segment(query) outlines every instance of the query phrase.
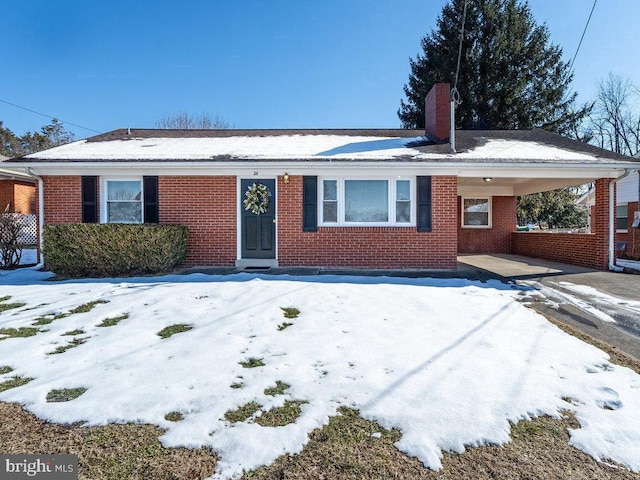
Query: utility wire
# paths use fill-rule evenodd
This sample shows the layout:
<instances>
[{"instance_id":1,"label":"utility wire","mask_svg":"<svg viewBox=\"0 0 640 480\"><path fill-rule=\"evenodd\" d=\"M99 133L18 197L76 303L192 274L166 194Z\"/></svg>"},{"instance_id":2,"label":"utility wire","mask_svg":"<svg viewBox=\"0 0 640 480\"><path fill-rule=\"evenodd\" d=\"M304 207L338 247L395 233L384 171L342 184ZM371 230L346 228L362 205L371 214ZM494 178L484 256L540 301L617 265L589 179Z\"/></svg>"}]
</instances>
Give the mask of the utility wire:
<instances>
[{"instance_id":1,"label":"utility wire","mask_svg":"<svg viewBox=\"0 0 640 480\"><path fill-rule=\"evenodd\" d=\"M13 103L2 99L0 99L0 102L10 105L41 116L51 119L58 119L61 123L70 125L86 130L96 133L101 133L99 131L70 122L62 120L60 118L45 114Z\"/></svg>"},{"instance_id":2,"label":"utility wire","mask_svg":"<svg viewBox=\"0 0 640 480\"><path fill-rule=\"evenodd\" d=\"M594 11L595 7L597 3L597 0L594 0L594 2L592 8L585 26L574 56L572 60L569 64L569 68L568 71L570 72L573 67L575 61L582 44L585 35Z\"/></svg>"},{"instance_id":3,"label":"utility wire","mask_svg":"<svg viewBox=\"0 0 640 480\"><path fill-rule=\"evenodd\" d=\"M458 56L457 60L457 64L455 76L454 85L451 91L451 95L456 104L460 105L461 101L457 88L457 85L460 67L462 51L462 46L464 34L464 30L466 18L466 13L468 0L465 0L461 25L460 34Z\"/></svg>"}]
</instances>

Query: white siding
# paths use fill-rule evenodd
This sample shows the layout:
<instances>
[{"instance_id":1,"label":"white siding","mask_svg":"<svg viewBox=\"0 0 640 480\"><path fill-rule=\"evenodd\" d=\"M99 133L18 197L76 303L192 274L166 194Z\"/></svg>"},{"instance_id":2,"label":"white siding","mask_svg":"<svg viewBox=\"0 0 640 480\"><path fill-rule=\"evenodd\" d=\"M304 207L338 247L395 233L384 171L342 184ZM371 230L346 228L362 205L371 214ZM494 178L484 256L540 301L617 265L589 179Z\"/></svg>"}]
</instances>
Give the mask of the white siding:
<instances>
[{"instance_id":1,"label":"white siding","mask_svg":"<svg viewBox=\"0 0 640 480\"><path fill-rule=\"evenodd\" d=\"M637 171L632 173L627 177L623 179L617 183L617 204L623 203L634 202L638 201L639 195L639 176Z\"/></svg>"}]
</instances>

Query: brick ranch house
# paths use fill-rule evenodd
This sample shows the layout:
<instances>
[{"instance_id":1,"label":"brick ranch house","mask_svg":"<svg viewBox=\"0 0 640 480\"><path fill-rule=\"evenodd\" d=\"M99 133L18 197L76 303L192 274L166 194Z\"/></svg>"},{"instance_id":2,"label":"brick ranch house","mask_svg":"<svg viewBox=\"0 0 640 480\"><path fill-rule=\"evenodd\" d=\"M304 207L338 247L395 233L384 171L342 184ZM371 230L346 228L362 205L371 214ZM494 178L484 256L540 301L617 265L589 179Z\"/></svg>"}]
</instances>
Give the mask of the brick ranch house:
<instances>
[{"instance_id":1,"label":"brick ranch house","mask_svg":"<svg viewBox=\"0 0 640 480\"><path fill-rule=\"evenodd\" d=\"M189 228L187 266L307 266L373 268L456 269L458 253L514 253L555 259L606 269L611 251L609 212L612 181L639 165L628 158L541 130L515 131L455 131L456 154L449 144L449 87L438 83L426 98L427 132L411 130L165 130L121 129L10 161L15 169L26 169L39 180L40 223L111 222L181 224ZM516 233L516 196L595 181L598 204L592 235ZM246 193L254 184L267 186L266 212L257 214L245 208Z\"/></svg>"}]
</instances>

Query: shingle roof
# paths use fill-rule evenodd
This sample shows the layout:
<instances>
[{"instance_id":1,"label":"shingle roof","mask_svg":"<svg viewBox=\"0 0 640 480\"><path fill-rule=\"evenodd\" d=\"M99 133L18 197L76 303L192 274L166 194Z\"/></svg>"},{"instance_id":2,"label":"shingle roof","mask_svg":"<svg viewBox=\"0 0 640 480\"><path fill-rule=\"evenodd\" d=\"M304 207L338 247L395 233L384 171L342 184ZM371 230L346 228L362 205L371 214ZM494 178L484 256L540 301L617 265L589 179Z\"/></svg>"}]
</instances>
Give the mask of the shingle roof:
<instances>
[{"instance_id":1,"label":"shingle roof","mask_svg":"<svg viewBox=\"0 0 640 480\"><path fill-rule=\"evenodd\" d=\"M544 164L555 163L589 165L626 163L638 160L541 130L456 130L457 153L452 153L449 144L439 144L424 136L423 130L386 129L292 130L172 130L150 129L119 129L14 160L18 162L158 162L283 161L393 161L435 163L539 163Z\"/></svg>"}]
</instances>

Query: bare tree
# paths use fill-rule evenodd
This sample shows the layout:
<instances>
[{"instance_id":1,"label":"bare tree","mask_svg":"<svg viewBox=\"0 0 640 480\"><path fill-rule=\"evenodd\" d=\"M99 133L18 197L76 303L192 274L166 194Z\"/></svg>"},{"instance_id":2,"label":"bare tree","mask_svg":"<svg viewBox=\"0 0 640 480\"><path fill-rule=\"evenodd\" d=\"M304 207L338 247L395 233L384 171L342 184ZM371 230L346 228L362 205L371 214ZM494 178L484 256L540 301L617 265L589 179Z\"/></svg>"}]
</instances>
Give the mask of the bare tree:
<instances>
[{"instance_id":1,"label":"bare tree","mask_svg":"<svg viewBox=\"0 0 640 480\"><path fill-rule=\"evenodd\" d=\"M598 87L598 94L594 109L590 117L590 127L593 142L601 147L621 154L634 155L640 150L640 90L632 84L629 79L616 74L610 73L606 80L599 82Z\"/></svg>"},{"instance_id":2,"label":"bare tree","mask_svg":"<svg viewBox=\"0 0 640 480\"><path fill-rule=\"evenodd\" d=\"M155 127L161 129L210 129L221 130L233 128L233 125L217 114L212 117L208 113L204 112L197 114L191 114L184 111L173 114L169 114L163 116L154 123Z\"/></svg>"}]
</instances>

